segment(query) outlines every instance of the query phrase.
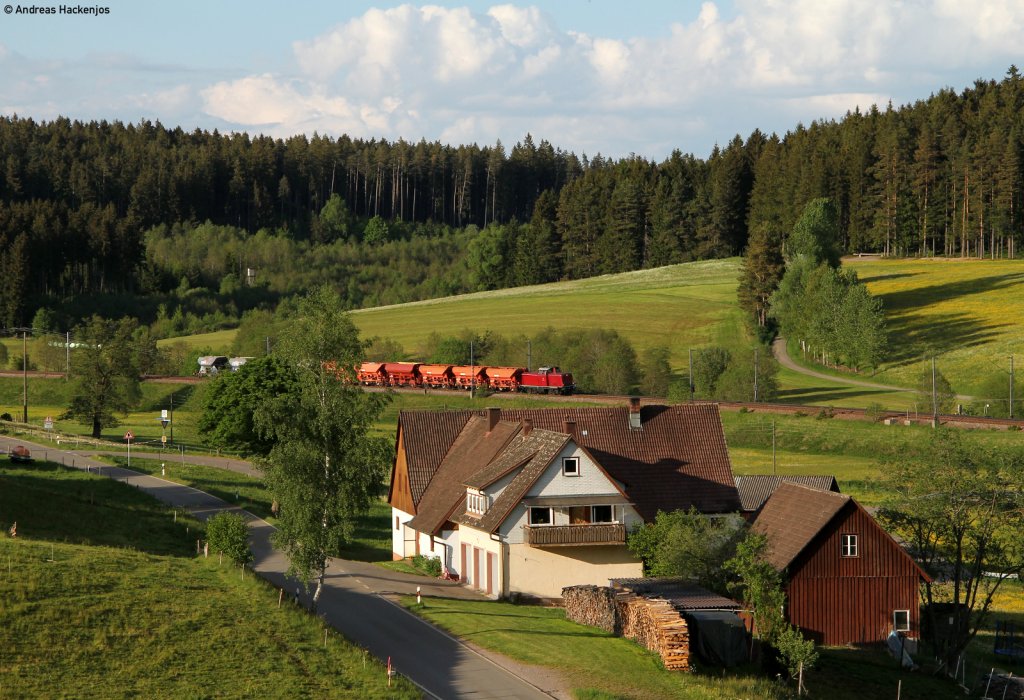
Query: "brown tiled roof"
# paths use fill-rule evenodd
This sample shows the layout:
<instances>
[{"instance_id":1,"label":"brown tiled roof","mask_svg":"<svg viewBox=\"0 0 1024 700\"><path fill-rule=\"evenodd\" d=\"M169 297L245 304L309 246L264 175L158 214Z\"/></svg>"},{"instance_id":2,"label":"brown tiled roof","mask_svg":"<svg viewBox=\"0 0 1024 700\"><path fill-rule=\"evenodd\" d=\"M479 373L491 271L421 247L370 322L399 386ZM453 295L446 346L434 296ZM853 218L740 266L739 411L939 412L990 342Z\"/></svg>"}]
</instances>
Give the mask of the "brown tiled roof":
<instances>
[{"instance_id":1,"label":"brown tiled roof","mask_svg":"<svg viewBox=\"0 0 1024 700\"><path fill-rule=\"evenodd\" d=\"M495 531L543 473L569 440L567 435L550 431L534 429L527 437L519 433L502 453L488 469L495 474L509 473L519 465L523 465L509 484L491 505L483 516L476 517L464 512L456 521L490 532ZM505 423L517 428L519 424Z\"/></svg>"},{"instance_id":2,"label":"brown tiled roof","mask_svg":"<svg viewBox=\"0 0 1024 700\"><path fill-rule=\"evenodd\" d=\"M642 428L630 430L628 406L527 409L501 409L501 421L520 422L524 419L532 419L534 431L544 430L565 435L565 421L575 422L576 440L612 478L624 486L625 493L643 519L651 522L659 510L670 511L694 506L703 512L714 513L738 511L739 503L717 406L709 403L674 406L646 406L641 409ZM474 412L460 411L401 411L400 418L413 498L419 510L426 489L448 451ZM509 464L503 462L487 469L489 477Z\"/></svg>"},{"instance_id":3,"label":"brown tiled roof","mask_svg":"<svg viewBox=\"0 0 1024 700\"><path fill-rule=\"evenodd\" d=\"M703 588L683 578L672 577L668 578L633 578L611 579L610 584L612 588L631 592L644 597L667 599L678 610L739 610L743 607L735 601Z\"/></svg>"},{"instance_id":4,"label":"brown tiled roof","mask_svg":"<svg viewBox=\"0 0 1024 700\"><path fill-rule=\"evenodd\" d=\"M408 467L410 488L414 502L418 507L423 494L449 449L474 413L469 410L432 411L419 410L404 410L400 412L399 419Z\"/></svg>"},{"instance_id":5,"label":"brown tiled roof","mask_svg":"<svg viewBox=\"0 0 1024 700\"><path fill-rule=\"evenodd\" d=\"M765 503L752 526L753 531L766 535L768 542L767 560L780 571L786 569L812 541L851 500L849 496L811 488L799 484L783 483L774 492Z\"/></svg>"},{"instance_id":6,"label":"brown tiled roof","mask_svg":"<svg viewBox=\"0 0 1024 700\"><path fill-rule=\"evenodd\" d=\"M688 404L673 406L652 405L641 407L641 429L629 429L629 406L555 408L547 409L502 409L502 420L531 419L535 428L561 432L565 421L576 422L577 440L612 477L623 485L626 493L643 519L652 522L659 509L667 512L692 506L709 513L738 511L739 503L717 406L713 404Z\"/></svg>"},{"instance_id":7,"label":"brown tiled roof","mask_svg":"<svg viewBox=\"0 0 1024 700\"><path fill-rule=\"evenodd\" d=\"M438 533L446 521L453 517L454 513L465 500L465 481L495 458L519 428L517 424L500 422L488 433L488 420L483 417L471 417L450 448L422 496L416 516L408 524L419 532Z\"/></svg>"},{"instance_id":8,"label":"brown tiled roof","mask_svg":"<svg viewBox=\"0 0 1024 700\"><path fill-rule=\"evenodd\" d=\"M839 493L840 489L834 476L828 475L817 476L759 475L735 476L735 482L739 495L742 510L752 512L761 507L781 483L796 483L818 490Z\"/></svg>"}]
</instances>

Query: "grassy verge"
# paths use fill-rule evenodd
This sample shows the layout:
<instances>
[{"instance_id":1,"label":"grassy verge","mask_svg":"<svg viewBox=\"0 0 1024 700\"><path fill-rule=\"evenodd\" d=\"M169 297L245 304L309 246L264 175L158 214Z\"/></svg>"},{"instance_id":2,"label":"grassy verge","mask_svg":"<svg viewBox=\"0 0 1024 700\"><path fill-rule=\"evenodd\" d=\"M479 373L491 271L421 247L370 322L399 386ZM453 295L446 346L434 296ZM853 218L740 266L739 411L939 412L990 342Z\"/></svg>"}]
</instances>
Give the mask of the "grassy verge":
<instances>
[{"instance_id":1,"label":"grassy verge","mask_svg":"<svg viewBox=\"0 0 1024 700\"><path fill-rule=\"evenodd\" d=\"M176 524L165 507L134 488L99 477L40 463L29 468L0 467L0 518L18 522L18 538L0 538L0 650L0 696L12 698L63 697L160 697L175 698L253 696L278 697L418 698L415 688L400 679L388 690L383 667L332 632L325 639L322 621L288 606L278 609L276 592L266 583L231 566L189 556L197 524L179 517Z\"/></svg>"},{"instance_id":2,"label":"grassy verge","mask_svg":"<svg viewBox=\"0 0 1024 700\"><path fill-rule=\"evenodd\" d=\"M615 637L600 630L567 621L561 609L514 605L500 602L428 599L424 606L416 606L414 597L403 597L403 604L421 616L460 637L524 663L554 668L563 673L574 689L578 698L674 698L697 699L726 698L780 698L785 696L776 684L745 672L707 675L665 671L656 655L627 640Z\"/></svg>"}]
</instances>

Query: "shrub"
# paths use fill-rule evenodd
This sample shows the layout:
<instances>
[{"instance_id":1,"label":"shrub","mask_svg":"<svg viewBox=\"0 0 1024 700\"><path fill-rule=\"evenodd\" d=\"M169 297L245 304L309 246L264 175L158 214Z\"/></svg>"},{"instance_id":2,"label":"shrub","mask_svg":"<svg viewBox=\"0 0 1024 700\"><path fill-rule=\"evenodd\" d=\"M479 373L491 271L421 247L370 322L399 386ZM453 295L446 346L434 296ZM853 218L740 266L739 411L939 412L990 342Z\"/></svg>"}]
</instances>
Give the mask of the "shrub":
<instances>
[{"instance_id":1,"label":"shrub","mask_svg":"<svg viewBox=\"0 0 1024 700\"><path fill-rule=\"evenodd\" d=\"M211 548L224 554L237 564L244 564L252 561L253 557L248 541L248 529L245 519L240 515L235 513L221 512L209 519L206 524L207 539Z\"/></svg>"},{"instance_id":2,"label":"shrub","mask_svg":"<svg viewBox=\"0 0 1024 700\"><path fill-rule=\"evenodd\" d=\"M440 560L435 557L429 557L418 554L412 558L412 563L414 567L426 574L433 577L440 577L442 568Z\"/></svg>"}]
</instances>

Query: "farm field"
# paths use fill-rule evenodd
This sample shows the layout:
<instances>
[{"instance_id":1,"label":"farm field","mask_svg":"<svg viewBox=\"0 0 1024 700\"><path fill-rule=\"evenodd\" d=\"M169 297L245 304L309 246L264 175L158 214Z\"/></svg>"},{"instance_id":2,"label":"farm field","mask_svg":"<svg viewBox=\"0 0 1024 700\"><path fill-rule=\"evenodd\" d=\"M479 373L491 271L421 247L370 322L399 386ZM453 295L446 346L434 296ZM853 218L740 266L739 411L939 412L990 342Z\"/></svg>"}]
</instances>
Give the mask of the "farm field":
<instances>
[{"instance_id":1,"label":"farm field","mask_svg":"<svg viewBox=\"0 0 1024 700\"><path fill-rule=\"evenodd\" d=\"M0 465L0 524L5 532L13 521L18 521L18 538L0 538L0 560L7 564L0 573L0 645L4 650L4 668L0 680L0 696L16 698L74 695L94 697L219 697L230 696L386 698L415 698L419 693L401 679L389 690L380 664L332 633L325 646L322 622L290 606L278 610L276 591L250 574L243 579L238 568L193 556L197 522L179 515L175 523L166 507L125 484L40 462L25 469Z\"/></svg>"}]
</instances>

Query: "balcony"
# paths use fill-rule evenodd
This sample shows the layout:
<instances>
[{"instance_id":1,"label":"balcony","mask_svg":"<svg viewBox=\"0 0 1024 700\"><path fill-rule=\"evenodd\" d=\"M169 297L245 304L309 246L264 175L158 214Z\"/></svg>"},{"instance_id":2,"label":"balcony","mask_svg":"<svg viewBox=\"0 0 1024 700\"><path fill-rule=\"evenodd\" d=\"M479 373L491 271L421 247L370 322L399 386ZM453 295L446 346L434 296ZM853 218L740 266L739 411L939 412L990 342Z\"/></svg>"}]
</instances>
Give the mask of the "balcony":
<instances>
[{"instance_id":1,"label":"balcony","mask_svg":"<svg viewBox=\"0 0 1024 700\"><path fill-rule=\"evenodd\" d=\"M607 524L588 524L553 526L524 526L526 543L531 546L538 547L608 545L620 545L626 542L626 529L624 524L617 523Z\"/></svg>"}]
</instances>

